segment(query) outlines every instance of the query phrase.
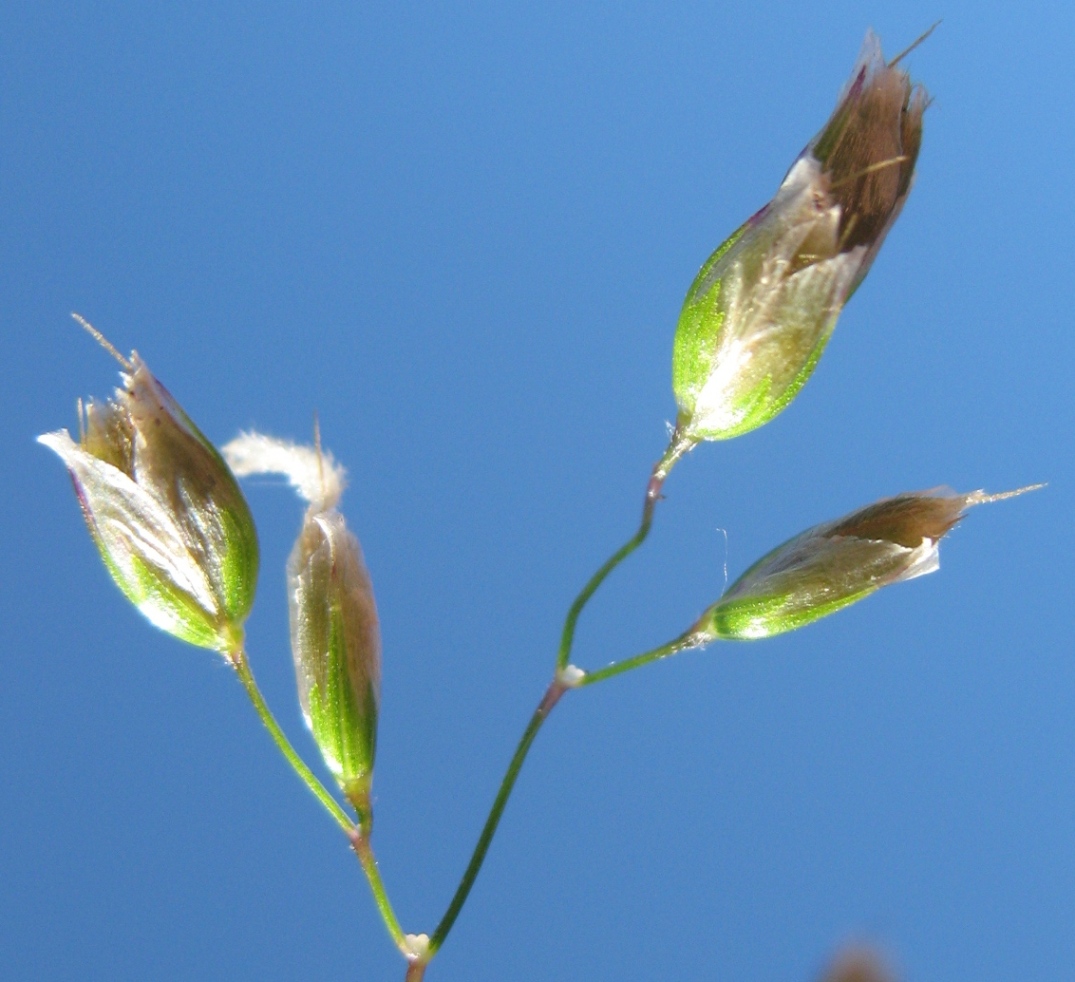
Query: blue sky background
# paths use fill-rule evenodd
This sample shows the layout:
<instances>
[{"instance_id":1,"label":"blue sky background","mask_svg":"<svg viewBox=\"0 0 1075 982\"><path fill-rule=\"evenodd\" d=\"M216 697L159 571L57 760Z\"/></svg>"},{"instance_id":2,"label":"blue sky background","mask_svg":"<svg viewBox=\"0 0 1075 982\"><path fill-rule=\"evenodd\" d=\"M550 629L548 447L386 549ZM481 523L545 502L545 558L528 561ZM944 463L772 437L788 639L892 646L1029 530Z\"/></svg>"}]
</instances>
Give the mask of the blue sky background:
<instances>
[{"instance_id":1,"label":"blue sky background","mask_svg":"<svg viewBox=\"0 0 1075 982\"><path fill-rule=\"evenodd\" d=\"M478 884L428 982L503 980L813 979L834 949L852 937L879 942L907 980L1058 980L1075 964L1075 660L1073 656L1072 239L1075 9L1064 3L684 3L637 4L15 3L0 10L0 326L4 340L0 490L6 555L0 604L0 974L13 979L401 979L403 972L343 838L279 758L221 659L156 633L127 605L101 568L60 465L32 437L75 422L75 397L110 393L116 367L68 318L77 309L124 349L135 347L214 441L249 427L304 440L318 412L325 443L351 471L344 507L373 574L386 647L374 842L405 928L430 931L455 887L516 738L548 679L563 612L591 571L634 530L648 469L665 444L674 321L693 274L719 241L771 196L795 155L825 121L871 25L892 55L940 17L945 22L908 64L933 95L915 190L867 281L850 304L816 373L792 408L755 434L697 450L671 476L651 539L594 600L580 627L575 661L593 668L679 634L757 556L801 529L892 493L938 485L1001 490L1045 479L1048 490L973 512L942 547L942 569L779 640L688 654L566 698L538 740ZM271 480L247 487L264 546L261 588L248 630L253 667L287 731L313 757L297 710L287 638L282 568L301 515L297 499Z\"/></svg>"}]
</instances>

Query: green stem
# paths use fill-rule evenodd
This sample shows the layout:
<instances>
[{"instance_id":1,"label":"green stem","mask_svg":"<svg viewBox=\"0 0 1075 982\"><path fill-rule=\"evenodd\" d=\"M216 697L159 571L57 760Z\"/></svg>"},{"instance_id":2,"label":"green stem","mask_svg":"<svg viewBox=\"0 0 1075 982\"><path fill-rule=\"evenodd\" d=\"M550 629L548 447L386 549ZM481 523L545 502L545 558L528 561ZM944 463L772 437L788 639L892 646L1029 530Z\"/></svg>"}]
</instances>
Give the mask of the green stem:
<instances>
[{"instance_id":1,"label":"green stem","mask_svg":"<svg viewBox=\"0 0 1075 982\"><path fill-rule=\"evenodd\" d=\"M313 773L292 746L267 705L250 668L245 649L240 648L229 654L229 661L236 672L259 717L282 754L302 781L318 799L347 835L367 877L379 912L392 939L405 952L405 937L388 897L369 840L371 816L368 808L359 808L361 825L355 823L332 795Z\"/></svg>"},{"instance_id":2,"label":"green stem","mask_svg":"<svg viewBox=\"0 0 1075 982\"><path fill-rule=\"evenodd\" d=\"M527 725L505 774L470 861L449 906L429 941L427 956L421 965L414 963L409 969L405 982L416 982L424 972L424 965L442 946L466 901L481 868L521 768L541 726L567 688L590 682L590 675L577 682L565 674L572 649L577 622L585 606L610 573L647 538L663 484L675 463L694 446L695 440L684 437L677 426L662 457L654 466L647 486L640 526L634 535L599 568L573 602L565 619L557 661L556 675ZM669 650L659 649L639 658L651 660L672 653L672 646L664 646ZM620 671L644 662L632 658L632 664L624 663ZM606 669L601 673L617 674Z\"/></svg>"},{"instance_id":3,"label":"green stem","mask_svg":"<svg viewBox=\"0 0 1075 982\"><path fill-rule=\"evenodd\" d=\"M388 931L397 947L406 955L407 951L406 937L392 906L379 871L378 865L367 835L356 826L351 836L352 847L357 856L371 888L377 908Z\"/></svg>"},{"instance_id":4,"label":"green stem","mask_svg":"<svg viewBox=\"0 0 1075 982\"><path fill-rule=\"evenodd\" d=\"M302 781L317 798L350 838L356 825L336 800L312 772L289 742L264 699L250 669L245 650L241 648L230 655L230 660L259 717L282 754Z\"/></svg>"},{"instance_id":5,"label":"green stem","mask_svg":"<svg viewBox=\"0 0 1075 982\"><path fill-rule=\"evenodd\" d=\"M567 688L558 676L550 685L526 727L504 776L489 815L480 835L471 859L450 904L430 940L428 948L430 958L436 953L444 942L463 906L479 872L521 768L540 728Z\"/></svg>"},{"instance_id":6,"label":"green stem","mask_svg":"<svg viewBox=\"0 0 1075 982\"><path fill-rule=\"evenodd\" d=\"M634 535L609 558L594 574L573 602L565 619L557 661L557 669L562 671L568 664L572 649L577 621L582 611L592 596L612 571L644 542L651 528L654 512L665 480L676 462L693 447L695 440L684 438L677 427L672 436L664 454L654 467L647 487L640 526Z\"/></svg>"},{"instance_id":7,"label":"green stem","mask_svg":"<svg viewBox=\"0 0 1075 982\"><path fill-rule=\"evenodd\" d=\"M576 684L579 688L599 682L688 649L702 646L710 640L709 636L700 634L693 628L677 638L665 644L621 662L614 662L602 669L591 672L586 672Z\"/></svg>"},{"instance_id":8,"label":"green stem","mask_svg":"<svg viewBox=\"0 0 1075 982\"><path fill-rule=\"evenodd\" d=\"M693 628L672 641L619 663L615 663L594 672L571 675L578 670L559 671L547 690L524 731L505 774L470 861L449 906L429 942L426 961L432 958L443 944L458 916L478 875L520 771L539 730L565 691L595 683L687 649L704 645L710 639ZM421 979L423 974L410 974L418 970L413 964L404 982ZM424 961L420 971L424 973Z\"/></svg>"}]
</instances>

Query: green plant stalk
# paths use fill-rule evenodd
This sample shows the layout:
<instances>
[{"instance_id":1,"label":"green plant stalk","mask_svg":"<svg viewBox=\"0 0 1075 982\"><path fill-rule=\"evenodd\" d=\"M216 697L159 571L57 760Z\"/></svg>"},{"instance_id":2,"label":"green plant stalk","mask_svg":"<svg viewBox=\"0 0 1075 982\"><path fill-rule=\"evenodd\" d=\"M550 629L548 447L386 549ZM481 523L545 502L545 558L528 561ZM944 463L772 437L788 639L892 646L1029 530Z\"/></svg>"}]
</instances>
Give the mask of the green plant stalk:
<instances>
[{"instance_id":1,"label":"green plant stalk","mask_svg":"<svg viewBox=\"0 0 1075 982\"><path fill-rule=\"evenodd\" d=\"M299 777L350 838L356 825L336 800L313 773L292 746L273 715L262 695L250 668L245 650L240 649L230 654L230 661L263 724L269 732L277 747Z\"/></svg>"},{"instance_id":2,"label":"green plant stalk","mask_svg":"<svg viewBox=\"0 0 1075 982\"><path fill-rule=\"evenodd\" d=\"M377 908L388 931L397 947L406 955L407 951L406 938L387 894L374 853L370 844L368 831L355 826L351 835L352 847L361 865L371 888Z\"/></svg>"},{"instance_id":3,"label":"green plant stalk","mask_svg":"<svg viewBox=\"0 0 1075 982\"><path fill-rule=\"evenodd\" d=\"M684 437L677 426L662 457L654 466L646 491L641 522L635 534L614 553L593 575L571 605L565 620L557 660L557 670L562 670L567 666L570 658L578 618L589 600L612 571L644 542L650 530L656 505L660 498L663 484L675 463L695 445L696 441Z\"/></svg>"},{"instance_id":4,"label":"green plant stalk","mask_svg":"<svg viewBox=\"0 0 1075 982\"><path fill-rule=\"evenodd\" d=\"M575 599L566 616L556 663L556 675L527 725L506 771L469 863L446 911L430 939L427 956L421 964L412 963L406 978L408 982L422 978L424 966L442 946L466 901L481 868L523 764L540 728L565 691L574 685L564 681L563 671L568 666L578 619L587 603L611 572L645 541L652 524L653 516L664 482L675 463L693 447L696 441L684 437L677 426L664 453L654 466L647 486L640 526L633 536L598 569ZM664 656L689 645L676 646L678 640L598 673L602 679ZM586 684L591 676L584 676L580 684Z\"/></svg>"},{"instance_id":5,"label":"green plant stalk","mask_svg":"<svg viewBox=\"0 0 1075 982\"><path fill-rule=\"evenodd\" d=\"M389 900L369 841L370 817L368 811L361 815L362 825L356 824L298 754L282 730L264 699L251 670L245 650L240 647L229 654L228 658L247 694L257 714L281 753L302 781L321 803L348 837L369 882L378 910L393 941L402 951L405 947L405 936Z\"/></svg>"},{"instance_id":6,"label":"green plant stalk","mask_svg":"<svg viewBox=\"0 0 1075 982\"><path fill-rule=\"evenodd\" d=\"M702 646L712 639L698 633L693 628L672 641L643 653L620 662L614 662L602 669L585 673L574 687L581 688L619 675L631 670L688 649Z\"/></svg>"},{"instance_id":7,"label":"green plant stalk","mask_svg":"<svg viewBox=\"0 0 1075 982\"><path fill-rule=\"evenodd\" d=\"M507 769L471 859L449 906L429 942L427 962L439 950L459 915L480 870L524 762L539 730L565 691L605 680L687 649L700 646L709 640L692 629L674 640L631 658L591 673L585 673L576 681L567 681L559 671L547 690L525 729ZM422 974L413 975L409 970L405 982L411 982L422 978Z\"/></svg>"},{"instance_id":8,"label":"green plant stalk","mask_svg":"<svg viewBox=\"0 0 1075 982\"><path fill-rule=\"evenodd\" d=\"M470 861L447 909L429 941L428 952L430 958L439 950L455 922L466 900L480 870L522 766L540 728L568 686L557 677L549 686L523 733L505 774Z\"/></svg>"}]
</instances>

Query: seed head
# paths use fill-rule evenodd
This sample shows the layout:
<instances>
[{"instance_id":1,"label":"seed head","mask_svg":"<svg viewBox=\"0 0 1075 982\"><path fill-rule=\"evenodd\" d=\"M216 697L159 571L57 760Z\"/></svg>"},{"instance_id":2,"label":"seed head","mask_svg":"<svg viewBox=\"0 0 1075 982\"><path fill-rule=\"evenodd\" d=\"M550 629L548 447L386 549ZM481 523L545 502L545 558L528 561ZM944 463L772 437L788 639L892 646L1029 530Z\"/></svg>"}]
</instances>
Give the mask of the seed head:
<instances>
[{"instance_id":1,"label":"seed head","mask_svg":"<svg viewBox=\"0 0 1075 982\"><path fill-rule=\"evenodd\" d=\"M885 63L877 38L870 32L848 84L830 120L790 168L774 199L741 226L705 263L688 292L679 319L673 352L673 386L679 409L678 427L686 439L695 441L732 438L764 424L789 404L810 376L825 347L844 304L864 278L909 193L920 145L926 96L895 63Z\"/></svg>"},{"instance_id":2,"label":"seed head","mask_svg":"<svg viewBox=\"0 0 1075 982\"><path fill-rule=\"evenodd\" d=\"M113 400L104 403L88 402L82 412L80 440L76 442L65 429L40 436L37 440L57 453L68 468L89 530L111 575L125 595L154 625L192 644L231 654L242 646L242 626L253 602L258 572L258 543L252 516L234 478L223 459L137 355L132 352Z\"/></svg>"}]
</instances>

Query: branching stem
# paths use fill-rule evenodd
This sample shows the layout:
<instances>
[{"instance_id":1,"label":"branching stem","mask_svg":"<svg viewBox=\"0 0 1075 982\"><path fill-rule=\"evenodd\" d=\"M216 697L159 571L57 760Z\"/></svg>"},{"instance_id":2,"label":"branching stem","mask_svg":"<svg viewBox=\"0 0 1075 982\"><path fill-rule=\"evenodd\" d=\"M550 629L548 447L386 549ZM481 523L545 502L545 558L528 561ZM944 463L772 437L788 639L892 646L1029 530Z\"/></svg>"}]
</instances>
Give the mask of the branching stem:
<instances>
[{"instance_id":1,"label":"branching stem","mask_svg":"<svg viewBox=\"0 0 1075 982\"><path fill-rule=\"evenodd\" d=\"M371 817L368 809L362 814L363 824L359 825L351 819L340 804L313 773L291 744L266 703L250 668L245 649L239 648L229 654L228 658L257 713L281 753L302 781L321 803L348 837L371 887L377 908L392 939L402 952L406 950L405 936L387 895L369 840Z\"/></svg>"},{"instance_id":2,"label":"branching stem","mask_svg":"<svg viewBox=\"0 0 1075 982\"><path fill-rule=\"evenodd\" d=\"M654 466L647 486L640 526L634 535L599 568L573 602L566 617L556 664L556 673L522 735L504 776L469 863L445 913L429 941L427 961L439 950L453 926L479 873L523 764L540 728L565 691L577 685L590 684L658 659L698 643L692 634L685 635L667 645L591 674L583 674L576 680L567 671L577 622L584 607L611 572L645 540L652 524L653 516L665 480L676 462L694 446L694 441L683 436L677 428L660 460ZM424 971L424 963L419 974L411 974L419 969L411 964L405 982L416 982Z\"/></svg>"},{"instance_id":3,"label":"branching stem","mask_svg":"<svg viewBox=\"0 0 1075 982\"><path fill-rule=\"evenodd\" d=\"M586 672L575 686L580 688L617 676L626 672L677 653L684 650L701 646L710 640L708 636L700 635L693 628L672 641L626 660L612 663L604 668L591 672Z\"/></svg>"},{"instance_id":4,"label":"branching stem","mask_svg":"<svg viewBox=\"0 0 1075 982\"><path fill-rule=\"evenodd\" d=\"M440 948L451 929L466 900L480 870L522 766L540 728L567 688L563 682L556 678L550 685L532 716L520 740L504 776L490 812L480 835L471 859L450 904L430 940L428 949L430 957Z\"/></svg>"},{"instance_id":5,"label":"branching stem","mask_svg":"<svg viewBox=\"0 0 1075 982\"><path fill-rule=\"evenodd\" d=\"M660 498L663 484L675 463L693 447L695 441L684 437L677 426L662 457L654 466L646 491L640 525L635 534L614 553L593 575L573 602L565 619L557 661L558 670L564 669L569 663L577 622L582 611L592 596L612 571L644 542L650 530L656 505Z\"/></svg>"},{"instance_id":6,"label":"branching stem","mask_svg":"<svg viewBox=\"0 0 1075 982\"><path fill-rule=\"evenodd\" d=\"M388 931L397 947L406 955L408 950L405 934L400 924L389 899L367 833L355 825L350 837L353 849L360 863L371 888L377 908Z\"/></svg>"}]
</instances>

